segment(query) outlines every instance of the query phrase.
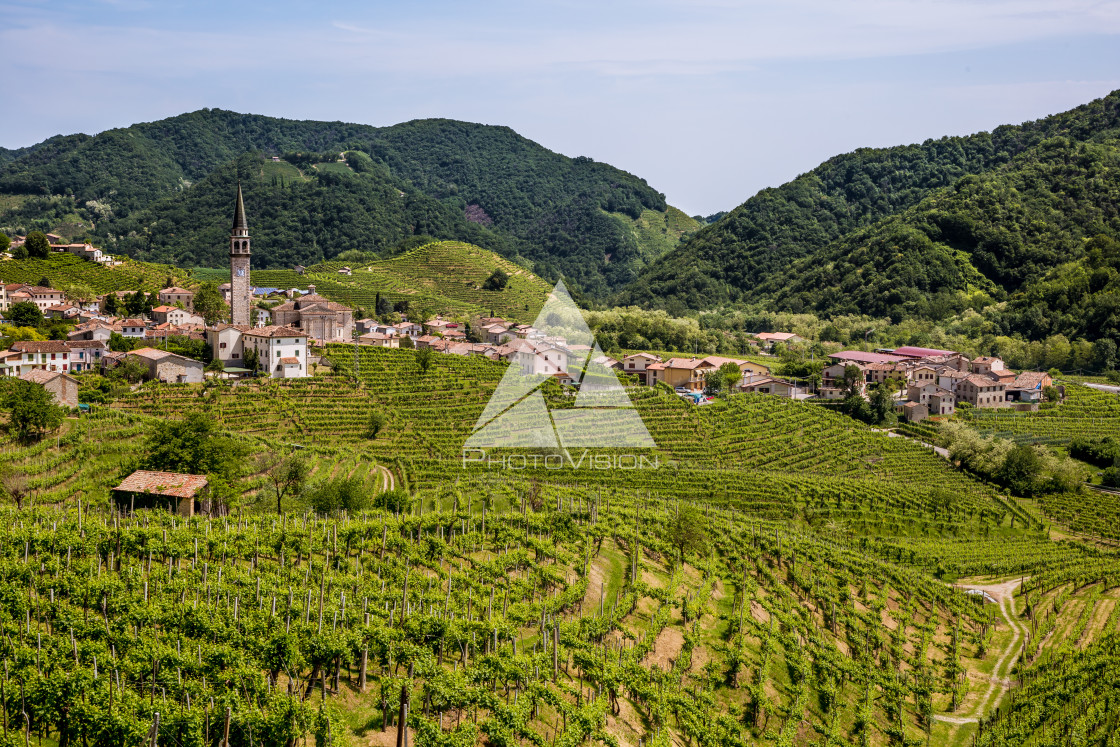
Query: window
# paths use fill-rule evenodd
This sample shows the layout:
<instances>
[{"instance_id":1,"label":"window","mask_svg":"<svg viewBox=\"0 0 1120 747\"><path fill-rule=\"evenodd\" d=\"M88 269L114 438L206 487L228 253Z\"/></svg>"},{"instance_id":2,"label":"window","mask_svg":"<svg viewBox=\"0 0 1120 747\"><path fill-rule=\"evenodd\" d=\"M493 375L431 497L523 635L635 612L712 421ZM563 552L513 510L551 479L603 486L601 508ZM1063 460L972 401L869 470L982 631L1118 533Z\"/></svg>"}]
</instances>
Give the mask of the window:
<instances>
[{"instance_id":1,"label":"window","mask_svg":"<svg viewBox=\"0 0 1120 747\"><path fill-rule=\"evenodd\" d=\"M219 346L220 349L224 349L227 347L227 343L223 342L221 342Z\"/></svg>"}]
</instances>

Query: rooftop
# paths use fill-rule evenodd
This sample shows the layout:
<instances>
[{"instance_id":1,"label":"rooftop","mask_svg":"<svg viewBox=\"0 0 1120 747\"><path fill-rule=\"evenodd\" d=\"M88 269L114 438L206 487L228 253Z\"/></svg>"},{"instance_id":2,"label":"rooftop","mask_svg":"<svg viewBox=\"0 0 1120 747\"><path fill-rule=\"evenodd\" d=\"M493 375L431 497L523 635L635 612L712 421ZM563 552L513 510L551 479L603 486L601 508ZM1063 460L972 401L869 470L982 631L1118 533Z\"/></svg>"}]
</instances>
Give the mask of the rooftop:
<instances>
[{"instance_id":1,"label":"rooftop","mask_svg":"<svg viewBox=\"0 0 1120 747\"><path fill-rule=\"evenodd\" d=\"M163 495L181 498L191 498L208 485L206 476L177 473L137 470L125 479L114 489L120 491Z\"/></svg>"},{"instance_id":2,"label":"rooftop","mask_svg":"<svg viewBox=\"0 0 1120 747\"><path fill-rule=\"evenodd\" d=\"M955 351L919 347L906 346L894 349L892 354L896 356L901 356L909 358L923 358L937 356L955 355Z\"/></svg>"},{"instance_id":3,"label":"rooftop","mask_svg":"<svg viewBox=\"0 0 1120 747\"><path fill-rule=\"evenodd\" d=\"M839 361L850 361L862 363L878 363L897 362L906 360L906 356L900 355L886 354L850 350L829 354L829 358Z\"/></svg>"}]
</instances>

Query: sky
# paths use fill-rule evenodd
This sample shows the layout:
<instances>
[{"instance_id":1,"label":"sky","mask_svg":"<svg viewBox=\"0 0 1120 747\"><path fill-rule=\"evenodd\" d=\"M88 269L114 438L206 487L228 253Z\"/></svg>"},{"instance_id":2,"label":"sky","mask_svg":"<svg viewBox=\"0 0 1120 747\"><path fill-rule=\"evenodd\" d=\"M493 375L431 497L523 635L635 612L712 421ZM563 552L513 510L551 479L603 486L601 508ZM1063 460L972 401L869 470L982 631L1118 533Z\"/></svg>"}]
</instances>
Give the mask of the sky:
<instances>
[{"instance_id":1,"label":"sky","mask_svg":"<svg viewBox=\"0 0 1120 747\"><path fill-rule=\"evenodd\" d=\"M365 1L287 0L256 2L197 0L0 0L0 147L30 146L54 134L90 133L209 107L299 119L340 120L379 125L435 116L508 126L554 151L607 162L644 178L686 213L705 215L736 206L761 189L782 184L838 153L987 130L1063 111L1120 89L1120 1L958 0L692 0Z\"/></svg>"}]
</instances>

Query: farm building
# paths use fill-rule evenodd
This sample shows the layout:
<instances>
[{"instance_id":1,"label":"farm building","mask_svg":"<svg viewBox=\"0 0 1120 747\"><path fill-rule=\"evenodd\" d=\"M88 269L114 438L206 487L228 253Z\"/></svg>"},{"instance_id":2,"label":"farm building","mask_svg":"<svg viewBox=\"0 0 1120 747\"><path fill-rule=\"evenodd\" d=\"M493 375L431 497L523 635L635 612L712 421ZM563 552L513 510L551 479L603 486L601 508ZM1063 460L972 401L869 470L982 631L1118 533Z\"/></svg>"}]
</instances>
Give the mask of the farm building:
<instances>
[{"instance_id":1,"label":"farm building","mask_svg":"<svg viewBox=\"0 0 1120 747\"><path fill-rule=\"evenodd\" d=\"M140 509L166 509L184 516L192 516L197 512L209 512L208 483L206 476L177 473L136 470L113 489L114 498L120 508L131 512Z\"/></svg>"}]
</instances>

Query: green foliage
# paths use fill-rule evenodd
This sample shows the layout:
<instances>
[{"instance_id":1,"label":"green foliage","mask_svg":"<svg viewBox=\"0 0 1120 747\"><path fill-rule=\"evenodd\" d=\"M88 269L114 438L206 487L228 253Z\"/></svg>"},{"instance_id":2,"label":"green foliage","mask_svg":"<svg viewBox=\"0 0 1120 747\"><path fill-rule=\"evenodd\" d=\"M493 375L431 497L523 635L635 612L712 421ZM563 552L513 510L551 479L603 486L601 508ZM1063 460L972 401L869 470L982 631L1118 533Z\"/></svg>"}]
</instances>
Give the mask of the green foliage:
<instances>
[{"instance_id":1,"label":"green foliage","mask_svg":"<svg viewBox=\"0 0 1120 747\"><path fill-rule=\"evenodd\" d=\"M416 349L414 355L416 364L419 368L422 375L427 373L431 367L433 354L431 348L425 347L426 348Z\"/></svg>"},{"instance_id":2,"label":"green foliage","mask_svg":"<svg viewBox=\"0 0 1120 747\"><path fill-rule=\"evenodd\" d=\"M194 312L203 317L207 325L213 325L229 317L229 309L220 292L216 283L212 282L203 282L195 293L193 299Z\"/></svg>"},{"instance_id":3,"label":"green foliage","mask_svg":"<svg viewBox=\"0 0 1120 747\"><path fill-rule=\"evenodd\" d=\"M1068 448L1071 456L1102 468L1110 467L1120 459L1120 440L1115 436L1107 436L1096 438L1085 436L1078 436L1071 441Z\"/></svg>"},{"instance_id":4,"label":"green foliage","mask_svg":"<svg viewBox=\"0 0 1120 747\"><path fill-rule=\"evenodd\" d=\"M373 411L369 417L367 429L367 434L370 439L375 439L389 421L387 417L382 411Z\"/></svg>"},{"instance_id":5,"label":"green foliage","mask_svg":"<svg viewBox=\"0 0 1120 747\"><path fill-rule=\"evenodd\" d=\"M6 234L0 232L0 252L8 252L11 242L10 237Z\"/></svg>"},{"instance_id":6,"label":"green foliage","mask_svg":"<svg viewBox=\"0 0 1120 747\"><path fill-rule=\"evenodd\" d=\"M48 240L42 232L37 231L33 231L26 236L26 240L24 245L27 251L28 257L35 259L45 259L49 256L50 250L50 245Z\"/></svg>"},{"instance_id":7,"label":"green foliage","mask_svg":"<svg viewBox=\"0 0 1120 747\"><path fill-rule=\"evenodd\" d=\"M964 468L1007 487L1020 496L1036 496L1053 493L1077 493L1081 491L1082 469L1068 457L1058 455L1041 446L1015 443L995 437L983 437L963 423L947 421L939 425L940 439L954 461L959 461Z\"/></svg>"},{"instance_id":8,"label":"green foliage","mask_svg":"<svg viewBox=\"0 0 1120 747\"><path fill-rule=\"evenodd\" d=\"M500 268L496 268L483 284L484 290L497 291L501 291L505 289L509 281L509 275Z\"/></svg>"},{"instance_id":9,"label":"green foliage","mask_svg":"<svg viewBox=\"0 0 1120 747\"><path fill-rule=\"evenodd\" d=\"M382 492L373 497L371 504L372 508L383 510L395 513L408 513L412 508L413 500L407 491L402 488L398 488L391 490Z\"/></svg>"},{"instance_id":10,"label":"green foliage","mask_svg":"<svg viewBox=\"0 0 1120 747\"><path fill-rule=\"evenodd\" d=\"M144 443L144 452L140 466L144 469L192 474L212 474L231 481L239 477L244 469L245 449L240 442L220 432L206 415L194 411L181 421L166 420L155 423Z\"/></svg>"},{"instance_id":11,"label":"green foliage","mask_svg":"<svg viewBox=\"0 0 1120 747\"><path fill-rule=\"evenodd\" d=\"M129 384L136 384L145 378L149 372L149 367L136 356L128 356L107 371L107 375L110 379L120 382L125 382ZM130 338L120 338L123 340L129 340L129 344L132 344Z\"/></svg>"},{"instance_id":12,"label":"green foliage","mask_svg":"<svg viewBox=\"0 0 1120 747\"><path fill-rule=\"evenodd\" d=\"M257 243L253 262L259 267L309 265L348 250L375 251L383 257L406 247L414 235L468 241L509 257L526 256L545 277L563 276L599 297L633 279L644 265L677 241L679 218L668 214L664 197L637 177L588 158L567 158L521 137L509 129L445 120L419 120L385 128L280 119L215 110L207 110L87 136L53 138L0 163L0 193L30 196L19 208L0 214L0 225L51 227L67 218L96 223L96 238L114 254L211 267L224 261L231 200L238 177L243 184ZM666 233L635 230L630 222L665 223ZM284 154L285 162L262 161L259 151ZM306 215L298 224L283 217ZM335 162L342 151L346 164Z\"/></svg>"},{"instance_id":13,"label":"green foliage","mask_svg":"<svg viewBox=\"0 0 1120 747\"><path fill-rule=\"evenodd\" d=\"M992 311L995 334L1018 332L1034 340L1056 334L1095 340L1116 338L1116 241L1120 231L1114 211L1120 156L1116 102L1120 92L1076 109L1021 126L996 128L993 132L884 149L862 149L836 157L779 188L764 190L650 266L621 296L626 302L677 310L769 301L791 312L815 311L826 316L857 313L881 317L943 320L970 309L980 313L995 300L1009 299L1005 309Z\"/></svg>"},{"instance_id":14,"label":"green foliage","mask_svg":"<svg viewBox=\"0 0 1120 747\"><path fill-rule=\"evenodd\" d=\"M260 356L258 351L254 348L249 348L244 351L243 362L243 366L255 375L260 372Z\"/></svg>"},{"instance_id":15,"label":"green foliage","mask_svg":"<svg viewBox=\"0 0 1120 747\"><path fill-rule=\"evenodd\" d=\"M332 514L342 511L353 512L363 510L369 506L369 496L364 483L359 477L352 476L330 480L324 480L311 487L308 493L308 502L317 513L324 514Z\"/></svg>"},{"instance_id":16,"label":"green foliage","mask_svg":"<svg viewBox=\"0 0 1120 747\"><path fill-rule=\"evenodd\" d=\"M683 563L686 556L693 554L698 554L702 555L708 552L708 535L705 527L706 523L704 516L696 507L689 504L680 505L675 515L666 525L666 540L678 551L677 561Z\"/></svg>"},{"instance_id":17,"label":"green foliage","mask_svg":"<svg viewBox=\"0 0 1120 747\"><path fill-rule=\"evenodd\" d=\"M23 380L16 379L4 382L2 393L2 405L8 412L8 431L21 441L39 439L44 433L56 430L62 424L65 408L55 403L53 394L47 391L43 385Z\"/></svg>"},{"instance_id":18,"label":"green foliage","mask_svg":"<svg viewBox=\"0 0 1120 747\"><path fill-rule=\"evenodd\" d=\"M23 301L11 305L5 314L5 317L9 323L18 327L38 327L43 323L44 317L38 306L34 303L29 301Z\"/></svg>"}]
</instances>

